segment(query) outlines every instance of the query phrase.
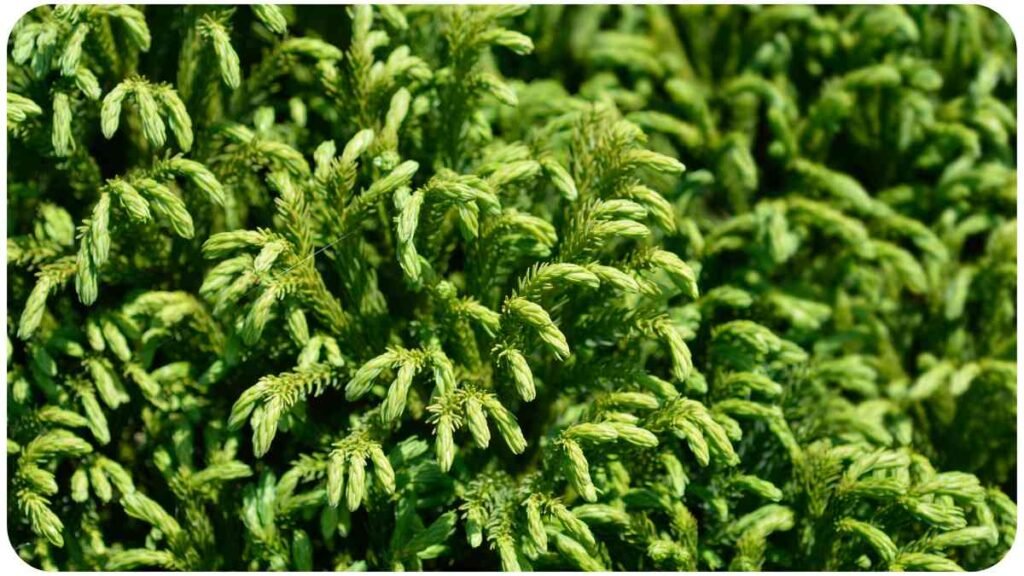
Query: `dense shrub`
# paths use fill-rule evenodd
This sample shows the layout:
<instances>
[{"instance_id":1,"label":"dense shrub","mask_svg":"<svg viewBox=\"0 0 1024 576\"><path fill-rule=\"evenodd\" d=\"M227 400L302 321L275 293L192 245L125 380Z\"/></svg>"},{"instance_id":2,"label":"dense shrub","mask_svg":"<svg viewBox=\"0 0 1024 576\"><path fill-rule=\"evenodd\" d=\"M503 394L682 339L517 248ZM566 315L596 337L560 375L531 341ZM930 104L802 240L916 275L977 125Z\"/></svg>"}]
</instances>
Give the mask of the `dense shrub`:
<instances>
[{"instance_id":1,"label":"dense shrub","mask_svg":"<svg viewBox=\"0 0 1024 576\"><path fill-rule=\"evenodd\" d=\"M8 45L7 523L10 540L25 561L47 569L584 569L588 570L979 569L997 562L1013 541L1016 522L1016 53L1012 34L999 17L978 7L645 6L428 7L76 6L36 8L17 23Z\"/></svg>"}]
</instances>

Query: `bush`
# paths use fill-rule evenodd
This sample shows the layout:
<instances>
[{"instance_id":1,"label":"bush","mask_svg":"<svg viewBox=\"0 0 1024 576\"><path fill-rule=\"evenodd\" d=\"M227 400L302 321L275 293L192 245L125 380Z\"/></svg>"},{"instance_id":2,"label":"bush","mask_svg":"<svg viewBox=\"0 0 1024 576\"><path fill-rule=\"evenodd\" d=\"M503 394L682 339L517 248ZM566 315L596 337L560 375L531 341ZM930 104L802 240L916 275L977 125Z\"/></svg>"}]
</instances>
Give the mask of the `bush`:
<instances>
[{"instance_id":1,"label":"bush","mask_svg":"<svg viewBox=\"0 0 1024 576\"><path fill-rule=\"evenodd\" d=\"M79 5L37 8L17 22L8 51L8 530L20 557L43 569L529 570L941 570L985 568L1000 560L1014 539L1016 452L1016 54L1012 34L999 17L979 7L467 6L142 7Z\"/></svg>"}]
</instances>

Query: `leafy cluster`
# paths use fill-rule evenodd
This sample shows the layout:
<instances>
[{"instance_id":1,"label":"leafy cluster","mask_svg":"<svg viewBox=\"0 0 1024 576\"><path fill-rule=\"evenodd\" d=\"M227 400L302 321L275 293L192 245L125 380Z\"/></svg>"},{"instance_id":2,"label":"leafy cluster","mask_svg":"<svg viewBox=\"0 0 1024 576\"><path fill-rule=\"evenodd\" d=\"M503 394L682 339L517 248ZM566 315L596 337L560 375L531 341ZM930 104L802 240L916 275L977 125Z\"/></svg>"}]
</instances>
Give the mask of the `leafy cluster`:
<instances>
[{"instance_id":1,"label":"leafy cluster","mask_svg":"<svg viewBox=\"0 0 1024 576\"><path fill-rule=\"evenodd\" d=\"M27 563L51 570L422 570L958 570L993 566L1014 542L1016 519L1016 55L1012 33L998 16L974 6L615 6L143 7L79 5L37 8L17 22L8 47L7 511L9 538Z\"/></svg>"}]
</instances>

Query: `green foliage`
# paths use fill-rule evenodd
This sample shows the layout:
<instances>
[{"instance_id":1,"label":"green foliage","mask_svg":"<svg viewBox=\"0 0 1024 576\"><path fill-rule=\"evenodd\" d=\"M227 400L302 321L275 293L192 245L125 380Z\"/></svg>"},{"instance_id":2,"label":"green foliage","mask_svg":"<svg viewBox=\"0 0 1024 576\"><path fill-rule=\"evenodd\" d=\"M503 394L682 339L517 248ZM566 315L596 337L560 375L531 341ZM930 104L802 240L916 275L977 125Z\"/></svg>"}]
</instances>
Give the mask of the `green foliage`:
<instances>
[{"instance_id":1,"label":"green foliage","mask_svg":"<svg viewBox=\"0 0 1024 576\"><path fill-rule=\"evenodd\" d=\"M645 6L256 6L69 6L36 8L15 25L8 54L8 528L19 555L36 567L69 570L971 570L992 566L1015 539L1016 409L1016 51L1007 25L979 7Z\"/></svg>"}]
</instances>

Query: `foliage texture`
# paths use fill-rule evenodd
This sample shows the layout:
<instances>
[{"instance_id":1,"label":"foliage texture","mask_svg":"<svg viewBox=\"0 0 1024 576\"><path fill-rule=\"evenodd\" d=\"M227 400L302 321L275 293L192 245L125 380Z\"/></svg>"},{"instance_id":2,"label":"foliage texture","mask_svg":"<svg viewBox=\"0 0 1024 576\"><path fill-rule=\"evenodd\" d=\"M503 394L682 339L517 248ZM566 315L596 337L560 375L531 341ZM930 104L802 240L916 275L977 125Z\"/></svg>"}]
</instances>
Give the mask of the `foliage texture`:
<instances>
[{"instance_id":1,"label":"foliage texture","mask_svg":"<svg viewBox=\"0 0 1024 576\"><path fill-rule=\"evenodd\" d=\"M984 568L998 562L1014 540L1016 520L1016 55L1012 33L999 17L979 7L506 6L76 6L38 7L18 21L8 45L7 525L10 539L24 560L45 569L312 570L948 570Z\"/></svg>"}]
</instances>

